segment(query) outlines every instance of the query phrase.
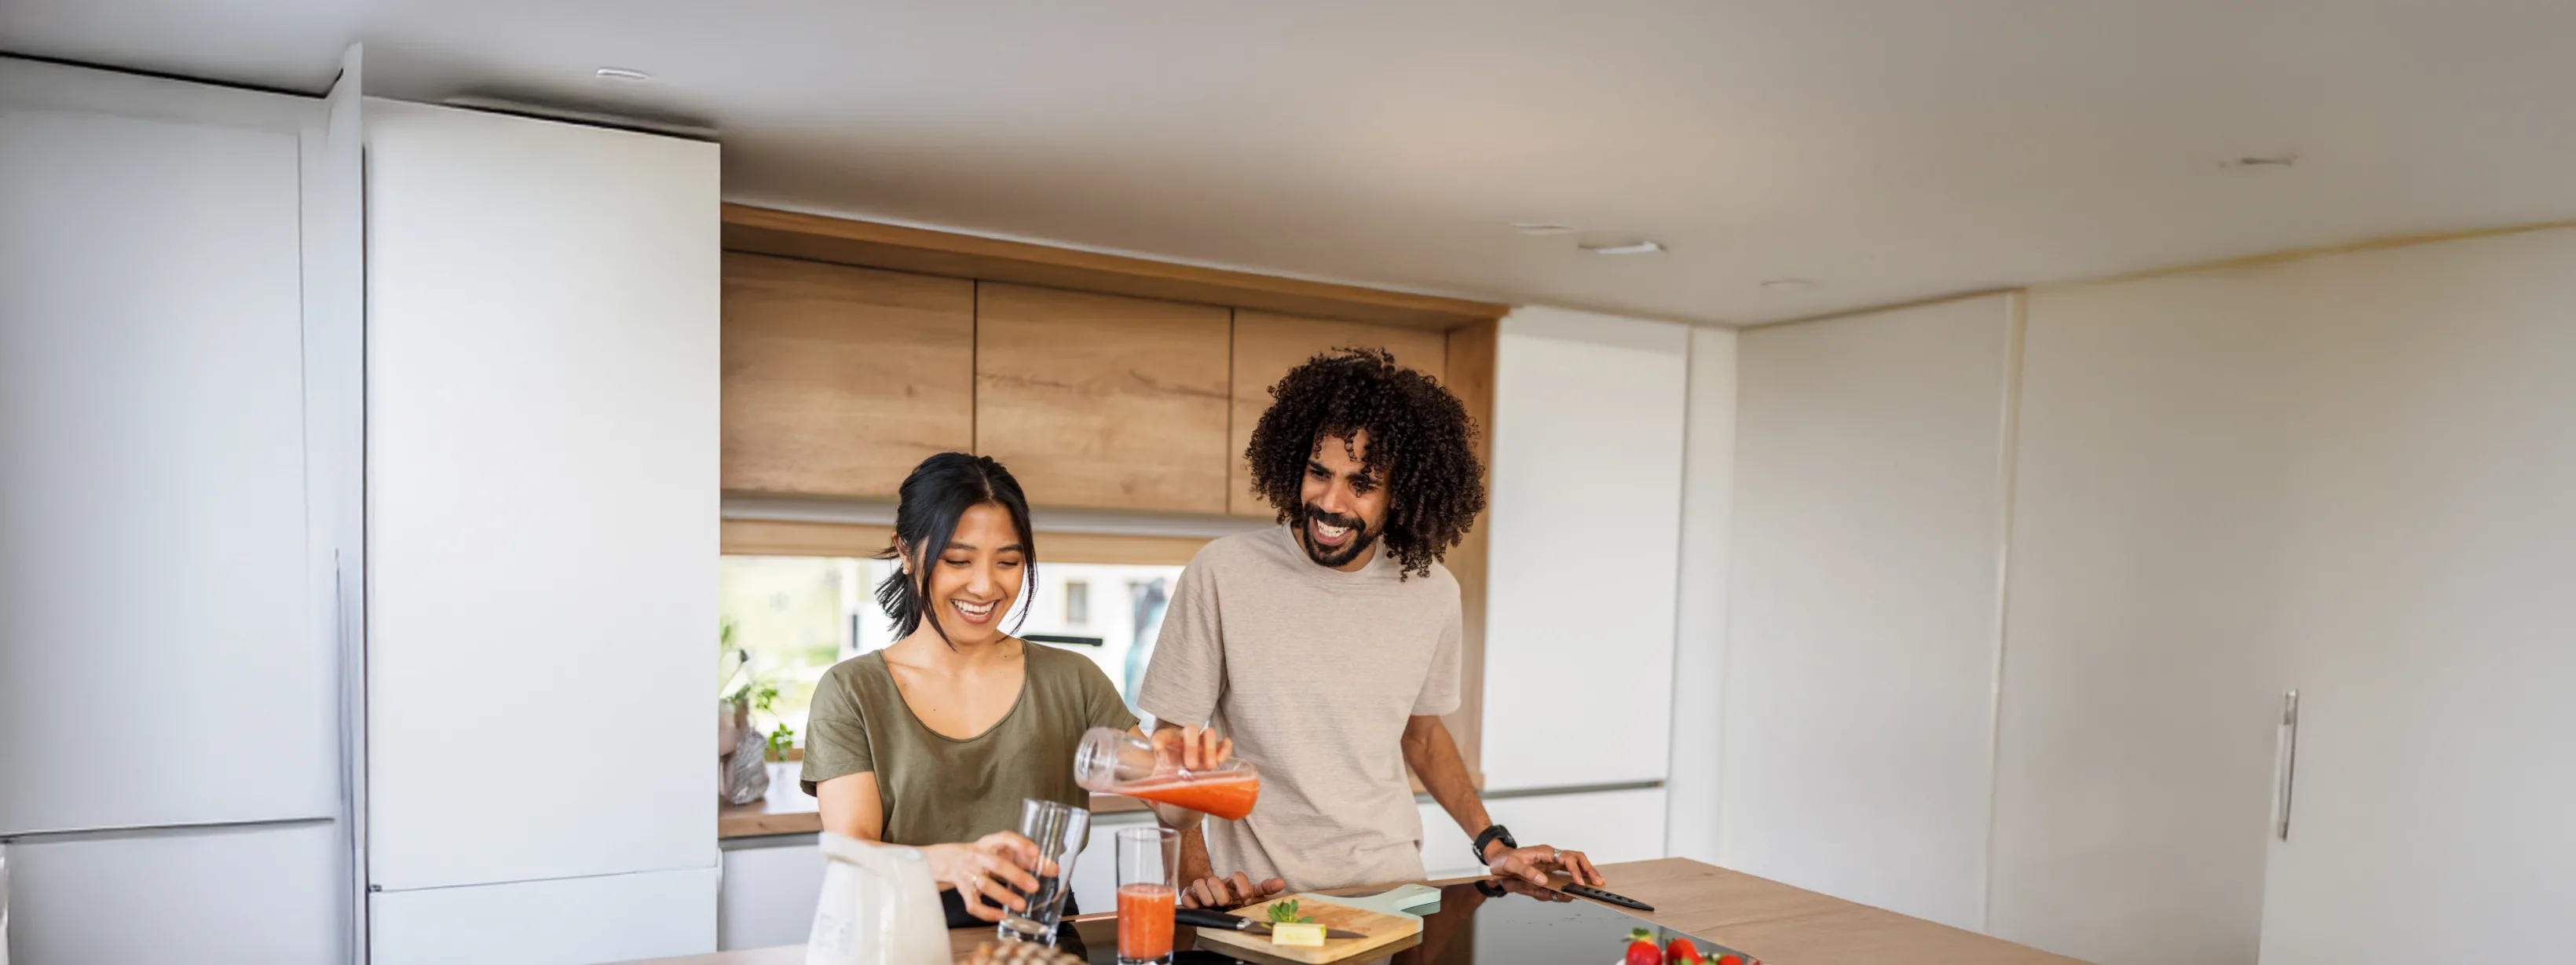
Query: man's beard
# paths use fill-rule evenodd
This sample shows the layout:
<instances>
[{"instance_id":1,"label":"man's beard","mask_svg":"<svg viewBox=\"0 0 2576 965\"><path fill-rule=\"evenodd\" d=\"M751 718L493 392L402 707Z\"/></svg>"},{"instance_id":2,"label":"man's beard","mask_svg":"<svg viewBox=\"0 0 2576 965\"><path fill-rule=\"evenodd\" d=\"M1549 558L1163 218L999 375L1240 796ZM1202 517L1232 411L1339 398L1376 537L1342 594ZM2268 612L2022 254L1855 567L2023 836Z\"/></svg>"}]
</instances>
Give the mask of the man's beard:
<instances>
[{"instance_id":1,"label":"man's beard","mask_svg":"<svg viewBox=\"0 0 2576 965\"><path fill-rule=\"evenodd\" d=\"M1337 568L1349 564L1372 545L1378 534L1366 528L1363 521L1357 518L1324 512L1310 503L1302 508L1298 523L1299 543L1314 562L1327 567ZM1350 535L1341 546L1322 546L1313 539L1312 524L1318 522L1330 526L1350 529Z\"/></svg>"}]
</instances>

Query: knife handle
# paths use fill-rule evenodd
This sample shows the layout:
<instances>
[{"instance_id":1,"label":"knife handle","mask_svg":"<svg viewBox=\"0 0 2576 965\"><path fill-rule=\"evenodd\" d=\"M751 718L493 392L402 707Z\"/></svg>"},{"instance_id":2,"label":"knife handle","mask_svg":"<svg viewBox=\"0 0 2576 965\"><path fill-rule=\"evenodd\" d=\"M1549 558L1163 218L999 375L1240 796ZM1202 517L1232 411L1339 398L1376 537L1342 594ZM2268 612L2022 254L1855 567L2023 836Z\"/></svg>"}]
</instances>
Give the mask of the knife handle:
<instances>
[{"instance_id":1,"label":"knife handle","mask_svg":"<svg viewBox=\"0 0 2576 965\"><path fill-rule=\"evenodd\" d=\"M1250 931L1255 922L1250 919L1227 913L1207 909L1189 908L1176 908L1175 913L1175 923L1197 927L1236 931Z\"/></svg>"}]
</instances>

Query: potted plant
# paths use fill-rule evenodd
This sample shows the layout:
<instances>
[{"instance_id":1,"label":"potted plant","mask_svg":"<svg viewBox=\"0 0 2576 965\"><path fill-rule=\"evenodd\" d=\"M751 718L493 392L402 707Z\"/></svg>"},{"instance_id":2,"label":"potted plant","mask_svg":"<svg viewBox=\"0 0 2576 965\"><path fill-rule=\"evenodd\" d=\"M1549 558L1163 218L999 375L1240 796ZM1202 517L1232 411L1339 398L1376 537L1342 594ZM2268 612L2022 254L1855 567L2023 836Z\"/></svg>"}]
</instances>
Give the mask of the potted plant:
<instances>
[{"instance_id":1,"label":"potted plant","mask_svg":"<svg viewBox=\"0 0 2576 965\"><path fill-rule=\"evenodd\" d=\"M774 705L780 694L779 683L756 670L754 656L736 643L737 625L729 619L719 627L720 667L731 665L719 678L719 749L722 798L729 804L746 804L765 796L768 786L767 762L785 761L796 734L793 728L775 716ZM765 735L754 726L753 713L767 716L773 726Z\"/></svg>"}]
</instances>

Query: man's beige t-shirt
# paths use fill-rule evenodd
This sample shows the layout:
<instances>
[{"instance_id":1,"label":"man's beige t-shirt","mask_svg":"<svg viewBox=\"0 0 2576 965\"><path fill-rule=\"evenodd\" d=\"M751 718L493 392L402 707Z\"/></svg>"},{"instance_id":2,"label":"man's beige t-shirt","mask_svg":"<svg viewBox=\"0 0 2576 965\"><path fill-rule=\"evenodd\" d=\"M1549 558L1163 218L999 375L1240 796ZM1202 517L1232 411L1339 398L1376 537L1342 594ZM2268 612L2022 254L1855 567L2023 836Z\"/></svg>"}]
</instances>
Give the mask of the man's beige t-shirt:
<instances>
[{"instance_id":1,"label":"man's beige t-shirt","mask_svg":"<svg viewBox=\"0 0 2576 965\"><path fill-rule=\"evenodd\" d=\"M1242 822L1207 819L1206 835L1216 872L1284 878L1293 891L1420 879L1424 874L1420 845L1423 833L1399 744L1409 716L1446 714L1460 705L1461 604L1457 581L1443 566L1403 580L1381 545L1361 571L1344 572L1312 562L1287 526L1217 539L1201 550L1179 578L1137 698L1138 708L1172 724L1210 723L1235 742L1236 755L1259 766L1264 779L1256 807Z\"/></svg>"}]
</instances>

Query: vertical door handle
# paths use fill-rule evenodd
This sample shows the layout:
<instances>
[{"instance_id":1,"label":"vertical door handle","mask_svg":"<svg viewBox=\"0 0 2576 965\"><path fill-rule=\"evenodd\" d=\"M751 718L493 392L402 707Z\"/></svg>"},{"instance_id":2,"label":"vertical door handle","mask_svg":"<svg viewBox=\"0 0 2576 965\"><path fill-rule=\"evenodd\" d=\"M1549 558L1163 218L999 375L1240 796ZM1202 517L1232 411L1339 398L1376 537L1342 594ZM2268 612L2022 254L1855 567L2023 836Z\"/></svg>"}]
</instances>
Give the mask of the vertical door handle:
<instances>
[{"instance_id":1,"label":"vertical door handle","mask_svg":"<svg viewBox=\"0 0 2576 965\"><path fill-rule=\"evenodd\" d=\"M2288 841L2291 824L2298 729L2299 691L2291 688L2284 695L2276 747L2278 784L2276 792L2276 836L2279 840Z\"/></svg>"}]
</instances>

